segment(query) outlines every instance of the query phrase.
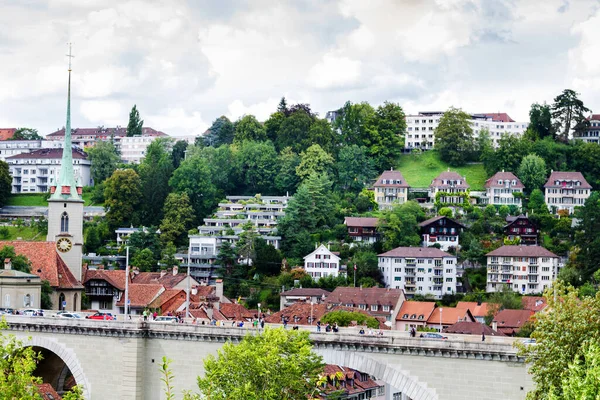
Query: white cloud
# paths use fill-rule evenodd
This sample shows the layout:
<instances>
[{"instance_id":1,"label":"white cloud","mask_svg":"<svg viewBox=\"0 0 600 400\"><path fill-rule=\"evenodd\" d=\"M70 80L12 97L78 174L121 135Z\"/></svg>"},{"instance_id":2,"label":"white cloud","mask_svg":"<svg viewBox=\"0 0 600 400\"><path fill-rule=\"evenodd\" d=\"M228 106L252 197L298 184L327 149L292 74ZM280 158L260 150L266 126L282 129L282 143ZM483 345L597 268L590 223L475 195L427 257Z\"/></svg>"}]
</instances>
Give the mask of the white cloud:
<instances>
[{"instance_id":1,"label":"white cloud","mask_svg":"<svg viewBox=\"0 0 600 400\"><path fill-rule=\"evenodd\" d=\"M569 51L569 59L572 71L573 79L573 83L577 89L584 90L600 90L600 9L593 16L585 21L575 25L572 29L572 33L580 38L578 46Z\"/></svg>"},{"instance_id":2,"label":"white cloud","mask_svg":"<svg viewBox=\"0 0 600 400\"><path fill-rule=\"evenodd\" d=\"M357 83L360 77L361 71L361 62L345 57L341 57L328 53L323 56L322 60L311 68L308 75L307 82L314 87L318 89L331 89L340 88L353 85Z\"/></svg>"}]
</instances>

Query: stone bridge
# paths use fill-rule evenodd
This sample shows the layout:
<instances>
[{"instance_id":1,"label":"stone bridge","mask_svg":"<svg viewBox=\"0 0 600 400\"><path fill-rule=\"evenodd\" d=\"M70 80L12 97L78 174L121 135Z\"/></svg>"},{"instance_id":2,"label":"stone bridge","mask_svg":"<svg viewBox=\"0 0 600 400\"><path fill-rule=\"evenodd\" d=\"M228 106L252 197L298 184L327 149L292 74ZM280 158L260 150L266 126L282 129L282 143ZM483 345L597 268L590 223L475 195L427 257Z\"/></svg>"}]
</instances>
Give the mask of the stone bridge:
<instances>
[{"instance_id":1,"label":"stone bridge","mask_svg":"<svg viewBox=\"0 0 600 400\"><path fill-rule=\"evenodd\" d=\"M174 384L178 392L196 389L196 377L203 374L203 359L210 354L215 354L225 341L239 342L248 332L258 332L251 328L220 327L182 324L166 324L150 322L74 320L17 316L8 316L9 330L27 345L43 352L44 360L39 366L37 374L60 391L72 374L76 383L82 385L86 399L129 399L152 400L165 399L159 368L163 356L173 360L171 366L175 377ZM325 362L350 367L372 375L398 389L408 398L415 400L470 399L496 398L505 399L524 399L526 393L533 385L522 359L517 356L511 339L490 337L484 343L479 336L455 335L446 340L411 338L404 332L386 331L383 336L358 335L356 330L348 328L336 333L310 333L316 352L323 356Z\"/></svg>"}]
</instances>

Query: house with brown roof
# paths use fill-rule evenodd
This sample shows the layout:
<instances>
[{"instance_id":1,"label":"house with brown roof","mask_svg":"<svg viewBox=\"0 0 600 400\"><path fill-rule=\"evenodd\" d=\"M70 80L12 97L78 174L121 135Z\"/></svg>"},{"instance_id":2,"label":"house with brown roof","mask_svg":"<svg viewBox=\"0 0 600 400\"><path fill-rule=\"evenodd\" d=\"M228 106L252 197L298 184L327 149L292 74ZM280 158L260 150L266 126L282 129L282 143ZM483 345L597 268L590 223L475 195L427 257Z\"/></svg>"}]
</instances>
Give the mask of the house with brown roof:
<instances>
[{"instance_id":1,"label":"house with brown roof","mask_svg":"<svg viewBox=\"0 0 600 400\"><path fill-rule=\"evenodd\" d=\"M450 248L459 249L459 234L465 229L464 225L452 219L445 216L436 216L418 224L421 230L421 235L423 239L422 243L425 248L439 243L441 250L448 251Z\"/></svg>"},{"instance_id":2,"label":"house with brown roof","mask_svg":"<svg viewBox=\"0 0 600 400\"><path fill-rule=\"evenodd\" d=\"M534 246L538 245L539 241L540 230L538 226L529 219L527 215L520 215L518 216L507 216L506 219L507 224L503 228L505 237L509 240L513 241L518 238L520 245L529 245Z\"/></svg>"},{"instance_id":3,"label":"house with brown roof","mask_svg":"<svg viewBox=\"0 0 600 400\"><path fill-rule=\"evenodd\" d=\"M377 232L377 228L379 220L378 218L357 217L345 217L344 222L348 230L348 234L353 241L360 242L373 243L379 240L379 233Z\"/></svg>"},{"instance_id":4,"label":"house with brown roof","mask_svg":"<svg viewBox=\"0 0 600 400\"><path fill-rule=\"evenodd\" d=\"M392 170L383 172L377 179L373 186L375 195L375 201L378 205L380 210L391 209L394 205L405 203L408 199L408 190L410 187L400 171L396 171Z\"/></svg>"},{"instance_id":5,"label":"house with brown roof","mask_svg":"<svg viewBox=\"0 0 600 400\"><path fill-rule=\"evenodd\" d=\"M465 201L469 202L469 199L463 196L468 196L468 191L470 187L466 181L466 178L461 176L456 172L450 171L448 168L448 171L443 172L435 178L429 186L428 195L432 203L435 203L437 199L442 204L448 206L462 206Z\"/></svg>"},{"instance_id":6,"label":"house with brown roof","mask_svg":"<svg viewBox=\"0 0 600 400\"><path fill-rule=\"evenodd\" d=\"M475 319L478 323L485 323L485 318L490 312L491 308L489 304L485 302L473 302L459 301L456 306L456 308L465 308L469 310Z\"/></svg>"},{"instance_id":7,"label":"house with brown roof","mask_svg":"<svg viewBox=\"0 0 600 400\"><path fill-rule=\"evenodd\" d=\"M442 333L461 334L474 335L497 336L506 336L501 332L495 331L490 327L482 323L478 322L461 321L454 324L444 329Z\"/></svg>"},{"instance_id":8,"label":"house with brown roof","mask_svg":"<svg viewBox=\"0 0 600 400\"><path fill-rule=\"evenodd\" d=\"M403 289L382 288L374 287L370 288L338 287L325 299L325 303L334 306L343 306L355 308L366 311L371 315L377 317L382 317L385 321L394 322L405 298Z\"/></svg>"},{"instance_id":9,"label":"house with brown roof","mask_svg":"<svg viewBox=\"0 0 600 400\"><path fill-rule=\"evenodd\" d=\"M57 252L55 242L12 241L0 241L0 248L6 246L10 246L14 248L16 254L23 255L28 258L31 263L30 273L39 276L42 281L48 281L53 290L50 296L54 309L58 309L74 311L79 311L81 298L84 287L74 276L73 274Z\"/></svg>"},{"instance_id":10,"label":"house with brown roof","mask_svg":"<svg viewBox=\"0 0 600 400\"><path fill-rule=\"evenodd\" d=\"M498 312L498 313L494 318L492 324L492 329L503 333L508 336L515 336L523 326L525 323L529 322L534 313L532 310L512 310L506 309Z\"/></svg>"},{"instance_id":11,"label":"house with brown roof","mask_svg":"<svg viewBox=\"0 0 600 400\"><path fill-rule=\"evenodd\" d=\"M600 114L592 114L587 119L590 124L586 128L576 132L573 132L573 140L580 140L587 143L600 143Z\"/></svg>"},{"instance_id":12,"label":"house with brown roof","mask_svg":"<svg viewBox=\"0 0 600 400\"><path fill-rule=\"evenodd\" d=\"M560 210L566 210L571 214L574 212L576 207L583 207L591 194L592 187L583 176L581 172L566 172L552 171L544 187L545 193L545 201L551 212L556 213Z\"/></svg>"},{"instance_id":13,"label":"house with brown roof","mask_svg":"<svg viewBox=\"0 0 600 400\"><path fill-rule=\"evenodd\" d=\"M280 309L282 309L298 302L318 304L324 301L331 292L323 289L317 288L293 288L293 289L280 293Z\"/></svg>"},{"instance_id":14,"label":"house with brown roof","mask_svg":"<svg viewBox=\"0 0 600 400\"><path fill-rule=\"evenodd\" d=\"M483 204L490 204L499 206L506 205L513 205L518 207L522 206L522 198L524 186L518 177L511 172L505 172L503 169L500 173L499 171L486 181L484 186L486 190L485 195L480 199Z\"/></svg>"},{"instance_id":15,"label":"house with brown roof","mask_svg":"<svg viewBox=\"0 0 600 400\"><path fill-rule=\"evenodd\" d=\"M524 296L521 298L523 306L523 309L532 311L536 313L544 310L547 306L547 302L545 298L541 296Z\"/></svg>"},{"instance_id":16,"label":"house with brown roof","mask_svg":"<svg viewBox=\"0 0 600 400\"><path fill-rule=\"evenodd\" d=\"M385 385L378 383L375 378L365 373L346 367L330 364L326 364L323 371L323 375L327 378L321 393L316 397L320 399L329 399L331 394L335 392L339 397L335 398L352 400L365 399L372 399L379 398L378 396L384 394L385 389Z\"/></svg>"},{"instance_id":17,"label":"house with brown roof","mask_svg":"<svg viewBox=\"0 0 600 400\"><path fill-rule=\"evenodd\" d=\"M416 331L420 327L426 326L428 320L436 306L434 302L405 301L396 317L395 330L404 331L408 331L413 327Z\"/></svg>"},{"instance_id":18,"label":"house with brown roof","mask_svg":"<svg viewBox=\"0 0 600 400\"><path fill-rule=\"evenodd\" d=\"M487 254L487 292L501 291L504 286L508 286L514 291L523 294L534 294L541 293L550 286L558 273L558 256L541 246L503 246Z\"/></svg>"},{"instance_id":19,"label":"house with brown roof","mask_svg":"<svg viewBox=\"0 0 600 400\"><path fill-rule=\"evenodd\" d=\"M427 327L435 329L439 332L441 332L445 329L459 322L477 322L468 308L464 308L438 307L433 310L427 321Z\"/></svg>"}]
</instances>

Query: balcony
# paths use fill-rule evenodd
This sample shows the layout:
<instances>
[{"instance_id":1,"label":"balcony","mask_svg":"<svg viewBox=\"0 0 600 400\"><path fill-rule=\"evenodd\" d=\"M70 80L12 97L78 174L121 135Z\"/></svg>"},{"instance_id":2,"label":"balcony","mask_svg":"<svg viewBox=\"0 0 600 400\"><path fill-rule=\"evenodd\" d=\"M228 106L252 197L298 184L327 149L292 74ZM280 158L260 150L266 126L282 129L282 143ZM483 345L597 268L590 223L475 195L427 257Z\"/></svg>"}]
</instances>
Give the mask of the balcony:
<instances>
[{"instance_id":1,"label":"balcony","mask_svg":"<svg viewBox=\"0 0 600 400\"><path fill-rule=\"evenodd\" d=\"M118 294L118 291L116 291L111 287L86 287L85 290L85 294L89 296L108 296L112 297L117 294Z\"/></svg>"}]
</instances>

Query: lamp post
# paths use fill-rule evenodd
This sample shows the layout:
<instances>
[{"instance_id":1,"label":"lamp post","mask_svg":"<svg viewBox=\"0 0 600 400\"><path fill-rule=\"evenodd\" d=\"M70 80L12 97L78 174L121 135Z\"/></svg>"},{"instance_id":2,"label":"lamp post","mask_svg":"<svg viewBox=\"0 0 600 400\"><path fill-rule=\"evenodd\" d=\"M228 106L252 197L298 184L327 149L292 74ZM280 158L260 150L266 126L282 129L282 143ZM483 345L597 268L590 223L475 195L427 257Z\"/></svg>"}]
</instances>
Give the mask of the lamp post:
<instances>
[{"instance_id":1,"label":"lamp post","mask_svg":"<svg viewBox=\"0 0 600 400\"><path fill-rule=\"evenodd\" d=\"M442 331L442 314L443 310L444 309L440 308L440 334Z\"/></svg>"},{"instance_id":2,"label":"lamp post","mask_svg":"<svg viewBox=\"0 0 600 400\"><path fill-rule=\"evenodd\" d=\"M310 322L311 327L313 324L313 305L314 303L311 299L311 307Z\"/></svg>"},{"instance_id":3,"label":"lamp post","mask_svg":"<svg viewBox=\"0 0 600 400\"><path fill-rule=\"evenodd\" d=\"M129 296L129 246L127 246L126 249L126 272L125 277L126 281L125 282L125 299L124 303L125 315L125 319L126 321L128 316Z\"/></svg>"},{"instance_id":4,"label":"lamp post","mask_svg":"<svg viewBox=\"0 0 600 400\"><path fill-rule=\"evenodd\" d=\"M186 302L186 311L184 320L189 317L190 299L190 253L191 243L188 249L187 272L187 281Z\"/></svg>"},{"instance_id":5,"label":"lamp post","mask_svg":"<svg viewBox=\"0 0 600 400\"><path fill-rule=\"evenodd\" d=\"M260 328L261 318L261 303L257 303L258 309L258 317L257 328Z\"/></svg>"}]
</instances>

